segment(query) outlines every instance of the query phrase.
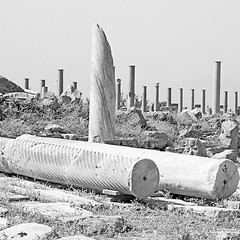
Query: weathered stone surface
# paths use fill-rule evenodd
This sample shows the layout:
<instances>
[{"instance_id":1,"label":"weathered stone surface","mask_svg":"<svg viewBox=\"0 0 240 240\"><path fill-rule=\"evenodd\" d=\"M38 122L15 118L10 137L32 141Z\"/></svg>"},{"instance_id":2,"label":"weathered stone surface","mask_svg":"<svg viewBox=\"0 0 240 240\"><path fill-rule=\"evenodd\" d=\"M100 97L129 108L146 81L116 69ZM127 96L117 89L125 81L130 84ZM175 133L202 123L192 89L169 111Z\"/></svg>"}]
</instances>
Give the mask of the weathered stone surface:
<instances>
[{"instance_id":1,"label":"weathered stone surface","mask_svg":"<svg viewBox=\"0 0 240 240\"><path fill-rule=\"evenodd\" d=\"M239 125L237 121L233 119L231 119L223 122L221 126L221 133L218 140L224 146L228 147L228 148L237 150L238 146L238 139Z\"/></svg>"},{"instance_id":2,"label":"weathered stone surface","mask_svg":"<svg viewBox=\"0 0 240 240\"><path fill-rule=\"evenodd\" d=\"M197 121L197 119L194 115L189 109L186 109L182 111L179 115L177 119L177 122L182 125L187 125L192 124L192 123Z\"/></svg>"},{"instance_id":3,"label":"weathered stone surface","mask_svg":"<svg viewBox=\"0 0 240 240\"><path fill-rule=\"evenodd\" d=\"M22 223L24 224L19 224L3 230L1 231L0 232L0 239L15 240L20 240L18 239L25 240L36 240L36 239L40 240L44 238L46 236L52 231L51 227L42 224L32 223Z\"/></svg>"},{"instance_id":4,"label":"weathered stone surface","mask_svg":"<svg viewBox=\"0 0 240 240\"><path fill-rule=\"evenodd\" d=\"M72 194L63 190L59 189L50 188L37 183L21 179L15 178L17 179L13 179L8 177L0 177L0 186L3 186L7 184L7 187L8 191L13 192L20 194L22 194L28 196L30 192L32 194L31 195L35 196L39 199L43 201L54 201L74 203L77 206L87 205L96 206L100 206L103 204L101 203L96 201L85 197L79 196L75 194ZM44 187L46 189L40 189Z\"/></svg>"},{"instance_id":5,"label":"weathered stone surface","mask_svg":"<svg viewBox=\"0 0 240 240\"><path fill-rule=\"evenodd\" d=\"M115 76L114 71L113 60L110 46L108 42L105 34L103 30L96 23L93 27L92 55L91 80L90 100L89 119L89 141L94 142L98 141L101 142L113 140L115 139L115 113L116 97Z\"/></svg>"},{"instance_id":6,"label":"weathered stone surface","mask_svg":"<svg viewBox=\"0 0 240 240\"><path fill-rule=\"evenodd\" d=\"M92 216L93 214L92 212L88 211L78 207L78 208L71 207L69 203L60 202L52 203L42 203L30 202L28 203L13 203L12 205L17 207L20 206L23 211L35 213L39 213L44 216L46 217L53 218L58 218L63 219L66 217L77 216L81 216L79 217L84 218Z\"/></svg>"},{"instance_id":7,"label":"weathered stone surface","mask_svg":"<svg viewBox=\"0 0 240 240\"><path fill-rule=\"evenodd\" d=\"M187 138L186 141L186 146L183 152L183 154L199 156L206 157L207 155L207 153L204 145L199 139L191 138Z\"/></svg>"},{"instance_id":8,"label":"weathered stone surface","mask_svg":"<svg viewBox=\"0 0 240 240\"><path fill-rule=\"evenodd\" d=\"M197 214L201 214L208 217L216 217L220 215L218 214L229 212L227 213L235 212L239 212L238 210L234 209L223 208L215 207L196 206L187 206L171 204L171 206L169 203L168 208L169 210L180 209L184 211L185 212L192 212Z\"/></svg>"},{"instance_id":9,"label":"weathered stone surface","mask_svg":"<svg viewBox=\"0 0 240 240\"><path fill-rule=\"evenodd\" d=\"M1 218L0 216L0 230L1 230L7 227L7 226L9 222L6 218Z\"/></svg>"},{"instance_id":10,"label":"weathered stone surface","mask_svg":"<svg viewBox=\"0 0 240 240\"><path fill-rule=\"evenodd\" d=\"M57 240L94 240L94 238L87 237L83 235L74 235L76 236L72 236L64 237Z\"/></svg>"},{"instance_id":11,"label":"weathered stone surface","mask_svg":"<svg viewBox=\"0 0 240 240\"><path fill-rule=\"evenodd\" d=\"M73 103L74 102L78 102L81 98L82 94L79 90L75 89L73 84L70 84L65 90L59 97L59 103L65 103L67 104L71 102Z\"/></svg>"},{"instance_id":12,"label":"weathered stone surface","mask_svg":"<svg viewBox=\"0 0 240 240\"><path fill-rule=\"evenodd\" d=\"M221 159L229 159L233 161L233 162L237 162L237 155L238 155L237 151L236 151L232 149L229 149L224 151L220 153L218 153L213 155L212 158Z\"/></svg>"}]
</instances>

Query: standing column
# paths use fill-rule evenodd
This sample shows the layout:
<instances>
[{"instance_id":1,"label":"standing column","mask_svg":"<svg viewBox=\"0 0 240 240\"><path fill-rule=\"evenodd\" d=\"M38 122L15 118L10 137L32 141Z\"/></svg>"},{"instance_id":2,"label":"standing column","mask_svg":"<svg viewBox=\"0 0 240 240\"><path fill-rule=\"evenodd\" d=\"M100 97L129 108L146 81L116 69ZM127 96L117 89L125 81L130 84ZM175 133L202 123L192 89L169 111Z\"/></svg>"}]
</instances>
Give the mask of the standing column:
<instances>
[{"instance_id":1,"label":"standing column","mask_svg":"<svg viewBox=\"0 0 240 240\"><path fill-rule=\"evenodd\" d=\"M59 69L59 96L62 94L63 90L63 69Z\"/></svg>"},{"instance_id":2,"label":"standing column","mask_svg":"<svg viewBox=\"0 0 240 240\"><path fill-rule=\"evenodd\" d=\"M156 86L156 91L155 106L155 111L159 111L159 82L156 82L155 88Z\"/></svg>"},{"instance_id":3,"label":"standing column","mask_svg":"<svg viewBox=\"0 0 240 240\"><path fill-rule=\"evenodd\" d=\"M74 89L77 89L77 82L73 82Z\"/></svg>"},{"instance_id":4,"label":"standing column","mask_svg":"<svg viewBox=\"0 0 240 240\"><path fill-rule=\"evenodd\" d=\"M167 102L169 108L171 105L171 88L168 88L168 97Z\"/></svg>"},{"instance_id":5,"label":"standing column","mask_svg":"<svg viewBox=\"0 0 240 240\"><path fill-rule=\"evenodd\" d=\"M216 63L215 69L216 73L215 71L215 76L213 88L213 114L215 114L219 113L220 109L220 88L221 72L221 62L219 61L214 62Z\"/></svg>"},{"instance_id":6,"label":"standing column","mask_svg":"<svg viewBox=\"0 0 240 240\"><path fill-rule=\"evenodd\" d=\"M129 94L129 108L133 106L134 106L135 92L135 66L129 66L130 68L130 79Z\"/></svg>"},{"instance_id":7,"label":"standing column","mask_svg":"<svg viewBox=\"0 0 240 240\"><path fill-rule=\"evenodd\" d=\"M25 89L29 89L29 78L25 78Z\"/></svg>"},{"instance_id":8,"label":"standing column","mask_svg":"<svg viewBox=\"0 0 240 240\"><path fill-rule=\"evenodd\" d=\"M238 115L238 92L235 92L235 114Z\"/></svg>"},{"instance_id":9,"label":"standing column","mask_svg":"<svg viewBox=\"0 0 240 240\"><path fill-rule=\"evenodd\" d=\"M205 111L206 101L206 91L204 88L202 91L202 113L205 114L206 110Z\"/></svg>"},{"instance_id":10,"label":"standing column","mask_svg":"<svg viewBox=\"0 0 240 240\"><path fill-rule=\"evenodd\" d=\"M142 106L142 112L146 112L147 110L147 86L143 86L143 91Z\"/></svg>"},{"instance_id":11,"label":"standing column","mask_svg":"<svg viewBox=\"0 0 240 240\"><path fill-rule=\"evenodd\" d=\"M91 63L91 81L90 94L89 117L89 129L88 142L97 142L102 143L106 141L113 141L115 137L116 95L116 84L113 65L113 60L111 48L107 40L106 35L103 30L98 24L94 24L93 27L92 50Z\"/></svg>"},{"instance_id":12,"label":"standing column","mask_svg":"<svg viewBox=\"0 0 240 240\"><path fill-rule=\"evenodd\" d=\"M46 84L45 80L41 80L41 84L40 93L42 95L45 93L44 90L45 92L44 88L46 85Z\"/></svg>"},{"instance_id":13,"label":"standing column","mask_svg":"<svg viewBox=\"0 0 240 240\"><path fill-rule=\"evenodd\" d=\"M224 104L224 112L227 113L228 109L228 91L225 91L225 95Z\"/></svg>"},{"instance_id":14,"label":"standing column","mask_svg":"<svg viewBox=\"0 0 240 240\"><path fill-rule=\"evenodd\" d=\"M120 106L121 98L121 79L117 79L117 94L116 92L117 96L116 95L117 103L117 110L120 109L121 105Z\"/></svg>"},{"instance_id":15,"label":"standing column","mask_svg":"<svg viewBox=\"0 0 240 240\"><path fill-rule=\"evenodd\" d=\"M181 113L183 109L183 88L178 89L180 90L180 94L179 105L179 112Z\"/></svg>"},{"instance_id":16,"label":"standing column","mask_svg":"<svg viewBox=\"0 0 240 240\"><path fill-rule=\"evenodd\" d=\"M194 89L191 89L191 109L194 109L195 108L194 97Z\"/></svg>"}]
</instances>

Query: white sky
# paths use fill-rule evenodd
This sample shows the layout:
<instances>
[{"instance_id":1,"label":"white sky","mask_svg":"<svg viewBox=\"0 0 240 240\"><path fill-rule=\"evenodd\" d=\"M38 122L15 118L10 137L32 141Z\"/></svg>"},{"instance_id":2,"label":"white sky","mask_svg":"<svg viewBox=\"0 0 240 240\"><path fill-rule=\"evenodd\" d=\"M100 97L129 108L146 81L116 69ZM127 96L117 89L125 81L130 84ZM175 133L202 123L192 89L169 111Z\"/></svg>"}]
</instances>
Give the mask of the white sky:
<instances>
[{"instance_id":1,"label":"white sky","mask_svg":"<svg viewBox=\"0 0 240 240\"><path fill-rule=\"evenodd\" d=\"M116 70L116 78L122 78L122 89L127 95L129 83L129 65L136 65L136 93L142 96L142 85L148 85L148 98L153 102L155 91L155 82L160 81L160 100L166 100L168 86L172 88L172 102L178 102L180 86L184 88L184 105L189 107L191 88L195 89L195 103L201 103L201 90L206 88L207 104L211 105L211 99L215 64L216 59L222 61L221 102L223 105L224 97L224 90L229 90L229 104L232 109L234 105L234 91L239 91L240 73L240 0L234 0L82 0L0 0L0 74L24 87L24 78L30 78L30 87L34 90L40 90L40 80L45 79L50 91L57 93L58 68L64 68L64 89L73 81L78 81L78 87L83 93L84 98L89 96L90 83L92 24L96 22L103 28L111 46Z\"/></svg>"}]
</instances>

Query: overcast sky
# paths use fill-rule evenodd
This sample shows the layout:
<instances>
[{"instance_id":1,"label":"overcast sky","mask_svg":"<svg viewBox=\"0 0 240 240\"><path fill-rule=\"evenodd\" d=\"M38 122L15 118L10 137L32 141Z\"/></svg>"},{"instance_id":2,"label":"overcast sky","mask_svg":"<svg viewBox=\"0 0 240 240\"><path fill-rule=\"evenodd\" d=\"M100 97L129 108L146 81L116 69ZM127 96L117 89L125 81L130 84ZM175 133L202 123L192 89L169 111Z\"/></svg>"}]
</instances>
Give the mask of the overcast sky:
<instances>
[{"instance_id":1,"label":"overcast sky","mask_svg":"<svg viewBox=\"0 0 240 240\"><path fill-rule=\"evenodd\" d=\"M97 23L103 28L111 46L116 72L116 78L122 78L122 89L127 95L129 83L129 65L136 65L136 93L142 96L142 86L147 84L149 100L154 101L155 82L160 82L160 100L166 100L168 86L172 88L172 102L178 102L180 86L184 88L184 105L189 107L191 88L195 88L196 103L201 103L201 90L206 88L207 105L211 105L212 90L214 75L215 61L222 61L221 98L223 104L224 91L229 90L229 101L232 108L234 104L234 91L239 91L240 75L240 0L234 0L81 0L0 0L0 74L23 87L25 77L30 78L30 87L34 90L40 90L40 80L45 79L50 91L57 93L58 68L64 68L64 89L72 82L77 81L78 87L83 93L83 97L89 97L90 87L92 24Z\"/></svg>"}]
</instances>

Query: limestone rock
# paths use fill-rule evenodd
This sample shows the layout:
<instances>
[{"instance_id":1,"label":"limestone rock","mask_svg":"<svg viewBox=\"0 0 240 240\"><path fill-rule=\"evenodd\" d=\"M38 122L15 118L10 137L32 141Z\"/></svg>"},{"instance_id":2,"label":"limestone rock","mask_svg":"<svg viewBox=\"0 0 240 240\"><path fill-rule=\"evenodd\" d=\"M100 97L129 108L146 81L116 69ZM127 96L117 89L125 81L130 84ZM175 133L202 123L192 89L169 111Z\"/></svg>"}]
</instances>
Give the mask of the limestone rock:
<instances>
[{"instance_id":1,"label":"limestone rock","mask_svg":"<svg viewBox=\"0 0 240 240\"><path fill-rule=\"evenodd\" d=\"M92 55L91 59L92 63L91 72L91 82L90 99L89 122L89 142L94 142L94 137L99 136L101 142L107 141L115 139L115 113L116 97L115 76L114 71L113 60L110 46L108 42L105 34L103 30L96 23L93 27Z\"/></svg>"},{"instance_id":2,"label":"limestone rock","mask_svg":"<svg viewBox=\"0 0 240 240\"><path fill-rule=\"evenodd\" d=\"M20 87L11 81L6 78L2 76L0 76L0 93L5 94L5 93L20 92L24 92L24 90Z\"/></svg>"},{"instance_id":3,"label":"limestone rock","mask_svg":"<svg viewBox=\"0 0 240 240\"><path fill-rule=\"evenodd\" d=\"M66 89L59 97L59 103L65 103L67 104L71 102L79 102L79 101L81 98L82 94L79 90L75 89L74 85L72 84L70 84Z\"/></svg>"},{"instance_id":4,"label":"limestone rock","mask_svg":"<svg viewBox=\"0 0 240 240\"><path fill-rule=\"evenodd\" d=\"M38 239L40 240L42 239L52 231L51 227L42 224L32 223L22 223L24 224L19 224L3 230L1 231L0 232L0 239L15 240L20 240L18 239L25 240L34 240Z\"/></svg>"},{"instance_id":5,"label":"limestone rock","mask_svg":"<svg viewBox=\"0 0 240 240\"><path fill-rule=\"evenodd\" d=\"M236 151L232 149L229 149L224 151L213 155L212 158L221 159L229 159L233 161L233 162L237 162L237 155L238 155L237 151Z\"/></svg>"},{"instance_id":6,"label":"limestone rock","mask_svg":"<svg viewBox=\"0 0 240 240\"><path fill-rule=\"evenodd\" d=\"M192 138L187 138L186 141L186 146L183 152L183 154L199 156L206 157L207 155L207 153L205 147L202 142L198 139Z\"/></svg>"},{"instance_id":7,"label":"limestone rock","mask_svg":"<svg viewBox=\"0 0 240 240\"><path fill-rule=\"evenodd\" d=\"M192 123L197 121L197 118L195 116L189 109L186 109L182 111L179 115L177 119L177 122L182 125L187 125L192 124Z\"/></svg>"},{"instance_id":8,"label":"limestone rock","mask_svg":"<svg viewBox=\"0 0 240 240\"><path fill-rule=\"evenodd\" d=\"M238 146L238 136L239 128L238 123L237 121L232 119L233 120L227 120L222 123L221 128L221 133L219 137L219 142L223 145L231 149L233 149L237 150Z\"/></svg>"}]
</instances>

